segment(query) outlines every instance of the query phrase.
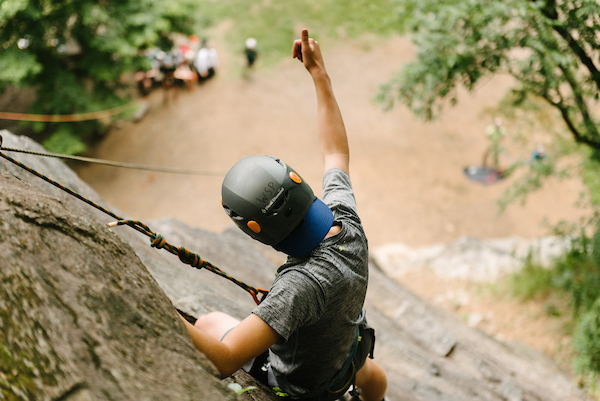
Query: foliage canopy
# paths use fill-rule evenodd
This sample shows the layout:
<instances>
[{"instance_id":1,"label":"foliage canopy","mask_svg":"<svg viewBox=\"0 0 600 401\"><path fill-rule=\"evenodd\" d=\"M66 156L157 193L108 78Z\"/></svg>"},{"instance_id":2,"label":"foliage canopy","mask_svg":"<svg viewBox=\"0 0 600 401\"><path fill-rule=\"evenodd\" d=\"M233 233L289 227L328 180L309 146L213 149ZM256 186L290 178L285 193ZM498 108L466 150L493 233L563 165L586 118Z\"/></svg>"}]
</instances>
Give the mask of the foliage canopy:
<instances>
[{"instance_id":1,"label":"foliage canopy","mask_svg":"<svg viewBox=\"0 0 600 401\"><path fill-rule=\"evenodd\" d=\"M117 1L97 0L3 0L0 5L0 92L9 84L21 87L35 87L38 95L32 111L43 114L65 114L100 110L122 103L125 96L121 79L123 73L137 69L146 62L141 50L154 45L169 47L169 34L174 32L191 33L195 25L194 2L190 0L123 0Z\"/></svg>"},{"instance_id":2,"label":"foliage canopy","mask_svg":"<svg viewBox=\"0 0 600 401\"><path fill-rule=\"evenodd\" d=\"M597 50L600 46L600 4L594 0L508 0L504 1L484 0L470 0L459 2L448 0L406 0L398 3L403 12L413 14L410 25L417 51L417 60L409 64L382 88L378 99L390 108L397 98L408 105L417 115L427 119L435 117L445 102L456 103L457 87L463 86L470 90L485 76L496 73L508 73L520 83L514 90L516 104L524 100L529 93L541 97L558 110L568 129L577 141L600 151L600 136L597 126L598 120L591 107L597 99L600 88L600 76Z\"/></svg>"}]
</instances>

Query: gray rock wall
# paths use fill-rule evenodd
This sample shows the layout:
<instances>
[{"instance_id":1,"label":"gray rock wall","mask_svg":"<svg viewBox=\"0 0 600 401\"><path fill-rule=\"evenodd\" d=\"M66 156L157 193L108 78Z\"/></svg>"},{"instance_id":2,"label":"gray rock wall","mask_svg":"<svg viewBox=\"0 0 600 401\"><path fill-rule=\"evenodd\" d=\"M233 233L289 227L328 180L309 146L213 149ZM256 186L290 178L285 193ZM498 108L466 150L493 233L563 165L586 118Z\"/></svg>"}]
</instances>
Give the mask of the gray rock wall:
<instances>
[{"instance_id":1,"label":"gray rock wall","mask_svg":"<svg viewBox=\"0 0 600 401\"><path fill-rule=\"evenodd\" d=\"M167 297L130 247L90 215L70 207L36 188L18 180L5 171L0 171L0 400L13 400L233 400L235 395L218 380L211 364L190 345L188 334Z\"/></svg>"}]
</instances>

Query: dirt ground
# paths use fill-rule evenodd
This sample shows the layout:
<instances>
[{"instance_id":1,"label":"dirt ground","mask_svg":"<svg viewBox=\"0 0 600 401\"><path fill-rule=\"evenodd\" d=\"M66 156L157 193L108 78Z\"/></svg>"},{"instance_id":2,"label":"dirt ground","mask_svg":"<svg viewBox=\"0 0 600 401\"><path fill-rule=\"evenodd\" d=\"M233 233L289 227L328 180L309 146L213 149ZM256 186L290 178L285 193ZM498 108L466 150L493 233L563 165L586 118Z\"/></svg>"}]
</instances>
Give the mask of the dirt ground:
<instances>
[{"instance_id":1,"label":"dirt ground","mask_svg":"<svg viewBox=\"0 0 600 401\"><path fill-rule=\"evenodd\" d=\"M379 84L387 80L401 65L415 57L409 39L399 37L385 40L364 37L335 43L322 40L321 46L348 132L351 150L351 175L361 216L372 248L395 241L415 246L451 241L463 235L492 238L514 235L530 238L548 234L543 218L555 223L561 219L574 220L583 213L574 206L583 185L576 179L548 183L544 189L532 195L524 207L516 203L500 216L495 202L511 182L510 178L488 187L469 182L462 172L465 166L479 164L487 144L484 132L494 116L492 110L512 82L509 77L500 76L487 80L474 94L461 93L457 107L446 109L439 121L427 123L415 119L405 107L399 106L387 113L374 106L372 101ZM316 104L313 84L303 66L291 57L274 66L259 65L251 80L241 79L243 54L228 52L220 38L215 36L212 43L220 52L221 66L216 77L190 91L181 90L177 100L164 105L160 89L145 99L150 105L149 114L139 123L127 122L110 131L91 156L125 162L204 171L212 175L188 176L121 169L91 165L77 168L79 175L94 187L105 201L129 217L144 221L171 216L192 225L218 232L231 224L220 205L220 185L225 172L241 157L256 154L276 155L298 170L319 195L322 166L316 132ZM400 279L411 289L470 323L503 340L518 339L555 357L563 364L565 336L561 332L561 320L546 317L543 301L526 306L482 292L466 282L445 282L424 272ZM463 291L468 294L469 302L458 305L443 294ZM504 155L503 164L528 157L530 148ZM544 143L547 139L543 132L530 132L531 141ZM510 135L513 126L506 124Z\"/></svg>"}]
</instances>

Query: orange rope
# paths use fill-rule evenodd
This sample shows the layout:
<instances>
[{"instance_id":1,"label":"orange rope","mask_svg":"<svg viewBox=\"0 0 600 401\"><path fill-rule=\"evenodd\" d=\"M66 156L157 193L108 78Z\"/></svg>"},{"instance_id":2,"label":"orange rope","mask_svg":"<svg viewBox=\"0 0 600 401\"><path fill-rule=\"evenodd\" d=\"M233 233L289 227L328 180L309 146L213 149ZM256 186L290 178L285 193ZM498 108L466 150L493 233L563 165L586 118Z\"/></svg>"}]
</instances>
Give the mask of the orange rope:
<instances>
[{"instance_id":1,"label":"orange rope","mask_svg":"<svg viewBox=\"0 0 600 401\"><path fill-rule=\"evenodd\" d=\"M0 119L19 121L51 122L72 122L96 120L120 114L135 106L134 102L132 102L127 104L102 111L75 114L55 115L28 114L24 113L0 112Z\"/></svg>"}]
</instances>

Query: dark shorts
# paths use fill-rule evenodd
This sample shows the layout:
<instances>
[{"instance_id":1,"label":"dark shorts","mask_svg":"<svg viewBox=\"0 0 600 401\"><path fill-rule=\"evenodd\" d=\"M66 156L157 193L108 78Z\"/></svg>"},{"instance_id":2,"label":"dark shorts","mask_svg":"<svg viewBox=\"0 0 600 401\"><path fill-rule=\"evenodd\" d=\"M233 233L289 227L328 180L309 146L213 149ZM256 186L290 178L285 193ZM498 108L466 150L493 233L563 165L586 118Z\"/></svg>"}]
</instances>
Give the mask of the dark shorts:
<instances>
[{"instance_id":1,"label":"dark shorts","mask_svg":"<svg viewBox=\"0 0 600 401\"><path fill-rule=\"evenodd\" d=\"M316 395L309 395L308 397L300 398L289 397L288 400L301 401L333 401L339 399L355 382L356 373L364 366L367 357L373 358L375 342L375 334L374 329L366 325L359 326L358 342L354 356L341 371L337 373L334 380L330 386ZM278 391L283 391L279 389L273 373L270 368L269 355L268 350L242 368L257 380L262 383Z\"/></svg>"}]
</instances>

